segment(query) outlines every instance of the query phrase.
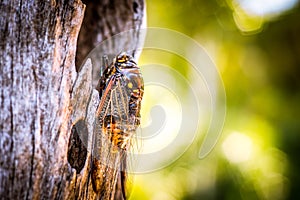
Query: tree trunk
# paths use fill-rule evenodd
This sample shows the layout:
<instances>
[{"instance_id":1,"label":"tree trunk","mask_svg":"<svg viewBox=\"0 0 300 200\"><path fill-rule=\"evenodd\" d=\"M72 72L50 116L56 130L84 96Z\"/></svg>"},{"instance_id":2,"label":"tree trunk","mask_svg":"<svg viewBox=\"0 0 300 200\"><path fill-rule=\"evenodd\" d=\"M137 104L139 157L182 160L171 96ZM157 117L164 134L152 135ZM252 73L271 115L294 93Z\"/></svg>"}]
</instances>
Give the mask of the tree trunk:
<instances>
[{"instance_id":1,"label":"tree trunk","mask_svg":"<svg viewBox=\"0 0 300 200\"><path fill-rule=\"evenodd\" d=\"M89 179L90 169L90 152L94 114L99 99L97 91L92 88L92 65L89 59L79 72L79 66L83 61L88 52L100 42L120 32L134 28L137 33L142 23L144 4L142 0L137 1L129 0L101 1L97 2L87 1L83 3L79 0L69 1L38 1L18 1L1 0L0 5L0 100L1 104L0 119L0 199L93 199L100 198L94 192ZM127 49L129 45L137 44L141 38L138 34L134 34L130 41L121 43L117 47ZM116 46L109 46L104 52L115 52ZM110 193L117 193L116 188L110 188ZM77 72L75 65L75 55L77 55ZM81 32L77 44L79 30ZM124 37L124 41L129 39Z\"/></svg>"}]
</instances>

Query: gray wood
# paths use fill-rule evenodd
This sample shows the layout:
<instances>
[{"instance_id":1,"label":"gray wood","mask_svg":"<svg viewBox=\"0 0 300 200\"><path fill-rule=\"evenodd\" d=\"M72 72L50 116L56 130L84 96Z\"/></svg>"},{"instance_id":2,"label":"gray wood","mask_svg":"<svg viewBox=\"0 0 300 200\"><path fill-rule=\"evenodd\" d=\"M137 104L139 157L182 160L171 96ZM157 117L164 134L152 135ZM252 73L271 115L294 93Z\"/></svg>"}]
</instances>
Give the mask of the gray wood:
<instances>
[{"instance_id":1,"label":"gray wood","mask_svg":"<svg viewBox=\"0 0 300 200\"><path fill-rule=\"evenodd\" d=\"M93 113L99 100L97 91L92 88L92 64L88 61L85 67L77 74L75 64L75 57L77 53L77 63L82 63L88 52L102 40L122 31L132 28L136 29L135 35L127 42L123 43L125 49L139 42L140 38L138 31L142 23L144 5L143 1L123 1L119 0L94 3L90 0L83 3L79 0L69 1L18 1L1 0L0 8L0 106L0 199L92 199L96 198L89 180L90 164L90 143L93 120ZM76 52L77 40L82 22L82 27ZM114 46L109 46L106 51L113 52ZM85 126L81 129L79 120L83 120ZM94 9L98 11L94 19ZM97 22L97 27L89 25ZM117 193L113 187L111 193ZM75 130L84 130L80 132ZM78 129L73 125L77 125Z\"/></svg>"}]
</instances>

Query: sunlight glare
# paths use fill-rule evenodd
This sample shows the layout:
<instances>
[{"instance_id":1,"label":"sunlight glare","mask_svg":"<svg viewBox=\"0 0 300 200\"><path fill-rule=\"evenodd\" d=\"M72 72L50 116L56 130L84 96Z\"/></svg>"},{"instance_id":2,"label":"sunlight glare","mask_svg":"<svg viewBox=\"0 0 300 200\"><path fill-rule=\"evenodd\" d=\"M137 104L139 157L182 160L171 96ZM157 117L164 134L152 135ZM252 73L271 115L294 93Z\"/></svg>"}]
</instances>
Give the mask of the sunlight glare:
<instances>
[{"instance_id":1,"label":"sunlight glare","mask_svg":"<svg viewBox=\"0 0 300 200\"><path fill-rule=\"evenodd\" d=\"M297 3L297 0L238 0L238 2L242 8L250 14L258 16L273 15L280 14L280 13L290 9Z\"/></svg>"},{"instance_id":2,"label":"sunlight glare","mask_svg":"<svg viewBox=\"0 0 300 200\"><path fill-rule=\"evenodd\" d=\"M249 160L252 154L253 150L253 144L252 139L244 134L237 132L233 132L226 138L222 145L222 148L225 155L228 160L233 163L238 163Z\"/></svg>"}]
</instances>

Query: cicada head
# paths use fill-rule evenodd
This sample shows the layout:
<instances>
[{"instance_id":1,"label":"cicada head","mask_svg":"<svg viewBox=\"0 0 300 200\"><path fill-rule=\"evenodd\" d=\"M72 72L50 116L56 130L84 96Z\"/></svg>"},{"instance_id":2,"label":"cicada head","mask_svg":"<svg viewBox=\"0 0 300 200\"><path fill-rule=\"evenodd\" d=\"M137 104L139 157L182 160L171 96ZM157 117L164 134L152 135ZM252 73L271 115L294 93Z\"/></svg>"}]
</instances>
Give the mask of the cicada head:
<instances>
[{"instance_id":1,"label":"cicada head","mask_svg":"<svg viewBox=\"0 0 300 200\"><path fill-rule=\"evenodd\" d=\"M116 69L121 71L123 69L138 68L138 67L132 56L124 52L123 52L116 56L116 57L114 61Z\"/></svg>"}]
</instances>

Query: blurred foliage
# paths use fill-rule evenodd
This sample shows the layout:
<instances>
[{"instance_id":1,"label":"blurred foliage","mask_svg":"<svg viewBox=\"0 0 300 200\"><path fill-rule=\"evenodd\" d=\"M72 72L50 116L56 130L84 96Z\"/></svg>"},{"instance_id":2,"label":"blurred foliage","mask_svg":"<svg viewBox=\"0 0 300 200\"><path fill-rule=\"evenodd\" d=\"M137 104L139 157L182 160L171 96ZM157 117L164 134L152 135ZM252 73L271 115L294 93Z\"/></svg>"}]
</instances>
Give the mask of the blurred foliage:
<instances>
[{"instance_id":1,"label":"blurred foliage","mask_svg":"<svg viewBox=\"0 0 300 200\"><path fill-rule=\"evenodd\" d=\"M216 64L224 82L227 98L227 114L222 136L213 152L203 160L198 159L198 148L201 144L201 139L195 142L181 158L170 166L160 171L136 176L132 193L131 199L255 199L300 199L300 160L298 154L300 150L300 54L300 8L299 3L287 10L263 16L251 15L234 0L213 0L209 1L199 0L176 1L172 0L148 0L147 5L148 27L163 27L179 31L194 39L204 46ZM243 143L248 145L248 151L243 151Z\"/></svg>"}]
</instances>

